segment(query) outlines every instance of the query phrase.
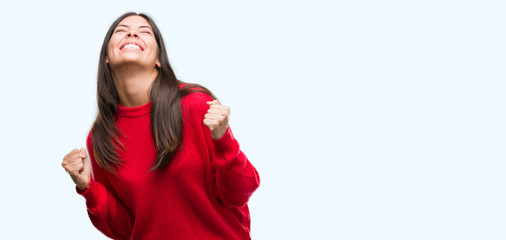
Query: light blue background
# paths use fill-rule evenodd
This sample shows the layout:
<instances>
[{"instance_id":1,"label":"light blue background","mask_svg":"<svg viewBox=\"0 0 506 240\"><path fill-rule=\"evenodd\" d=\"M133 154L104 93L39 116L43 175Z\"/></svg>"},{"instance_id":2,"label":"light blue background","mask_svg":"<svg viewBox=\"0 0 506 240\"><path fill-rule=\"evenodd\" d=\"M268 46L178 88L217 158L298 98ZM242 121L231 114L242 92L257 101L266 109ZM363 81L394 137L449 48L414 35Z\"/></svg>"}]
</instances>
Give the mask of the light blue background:
<instances>
[{"instance_id":1,"label":"light blue background","mask_svg":"<svg viewBox=\"0 0 506 240\"><path fill-rule=\"evenodd\" d=\"M85 146L85 138L96 114L96 75L99 51L107 29L116 18L126 11L146 12L155 19L164 37L172 65L180 79L206 85L232 110L230 123L244 151L261 174L261 186L250 200L252 223L251 236L257 239L506 239L505 151L506 137L505 91L506 37L505 31L506 11L504 1L272 1L95 1L14 1L1 3L0 69L2 114L0 128L0 239L106 239L93 226L87 216L84 199L75 193L73 182L61 166L63 156L72 149Z\"/></svg>"}]
</instances>

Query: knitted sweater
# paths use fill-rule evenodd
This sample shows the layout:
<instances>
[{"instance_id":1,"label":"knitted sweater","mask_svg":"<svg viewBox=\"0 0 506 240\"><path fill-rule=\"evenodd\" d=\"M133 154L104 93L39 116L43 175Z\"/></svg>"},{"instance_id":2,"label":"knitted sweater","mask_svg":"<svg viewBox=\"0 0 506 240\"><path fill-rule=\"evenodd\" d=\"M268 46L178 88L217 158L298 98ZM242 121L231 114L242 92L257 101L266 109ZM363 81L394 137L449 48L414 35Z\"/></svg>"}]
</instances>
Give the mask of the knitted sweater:
<instances>
[{"instance_id":1,"label":"knitted sweater","mask_svg":"<svg viewBox=\"0 0 506 240\"><path fill-rule=\"evenodd\" d=\"M117 176L97 165L94 158L91 131L87 139L87 145L94 175L87 190L82 191L76 187L76 191L85 198L89 217L94 226L108 237L115 239L207 239L250 239L250 217L247 201L259 185L259 177L256 170L243 153L229 127L223 137L217 140L212 139L210 130L203 123L204 116L209 107L205 102L213 99L205 93L193 93L181 98L183 121L183 139L168 165L163 168L148 172L155 162L156 150L152 135L150 121L150 103L139 107L127 108L118 105L118 116L116 124L121 134L120 140L126 150L118 150L119 158L124 162L116 167Z\"/></svg>"}]
</instances>

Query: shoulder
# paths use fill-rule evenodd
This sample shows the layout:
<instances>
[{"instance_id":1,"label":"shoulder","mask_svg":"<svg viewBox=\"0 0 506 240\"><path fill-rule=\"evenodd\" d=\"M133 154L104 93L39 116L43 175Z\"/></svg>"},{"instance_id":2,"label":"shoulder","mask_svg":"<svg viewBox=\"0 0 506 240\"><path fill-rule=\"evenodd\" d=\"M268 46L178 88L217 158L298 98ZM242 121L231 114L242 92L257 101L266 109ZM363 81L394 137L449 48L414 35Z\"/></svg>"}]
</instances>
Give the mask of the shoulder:
<instances>
[{"instance_id":1,"label":"shoulder","mask_svg":"<svg viewBox=\"0 0 506 240\"><path fill-rule=\"evenodd\" d=\"M187 95L182 97L181 100L189 104L194 104L198 105L205 104L205 102L214 100L213 99L213 97L208 94L204 92L192 92L194 93L190 93Z\"/></svg>"},{"instance_id":2,"label":"shoulder","mask_svg":"<svg viewBox=\"0 0 506 240\"><path fill-rule=\"evenodd\" d=\"M207 111L209 107L206 102L215 100L214 99L209 90L205 89L198 85L188 84L183 84L179 86L182 91L186 91L181 98L181 104L183 108L188 109L199 112L203 111Z\"/></svg>"},{"instance_id":3,"label":"shoulder","mask_svg":"<svg viewBox=\"0 0 506 240\"><path fill-rule=\"evenodd\" d=\"M199 115L202 115L206 113L209 108L209 104L208 106L206 102L214 100L213 99L209 94L201 92L195 92L187 95L181 98L181 104L184 112L195 113Z\"/></svg>"}]
</instances>

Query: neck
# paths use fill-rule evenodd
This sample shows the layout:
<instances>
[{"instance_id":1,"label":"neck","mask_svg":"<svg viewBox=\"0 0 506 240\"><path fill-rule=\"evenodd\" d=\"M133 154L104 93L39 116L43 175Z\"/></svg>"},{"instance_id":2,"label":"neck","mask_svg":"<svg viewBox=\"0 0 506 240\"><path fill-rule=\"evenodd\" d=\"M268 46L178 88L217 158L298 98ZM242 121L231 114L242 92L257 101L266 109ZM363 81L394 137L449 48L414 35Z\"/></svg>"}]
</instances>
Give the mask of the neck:
<instances>
[{"instance_id":1,"label":"neck","mask_svg":"<svg viewBox=\"0 0 506 240\"><path fill-rule=\"evenodd\" d=\"M122 66L113 70L112 71L112 75L120 100L120 104L125 107L135 107L147 104L150 100L149 94L151 86L158 74L157 68L149 69L142 69L137 66L133 66Z\"/></svg>"}]
</instances>

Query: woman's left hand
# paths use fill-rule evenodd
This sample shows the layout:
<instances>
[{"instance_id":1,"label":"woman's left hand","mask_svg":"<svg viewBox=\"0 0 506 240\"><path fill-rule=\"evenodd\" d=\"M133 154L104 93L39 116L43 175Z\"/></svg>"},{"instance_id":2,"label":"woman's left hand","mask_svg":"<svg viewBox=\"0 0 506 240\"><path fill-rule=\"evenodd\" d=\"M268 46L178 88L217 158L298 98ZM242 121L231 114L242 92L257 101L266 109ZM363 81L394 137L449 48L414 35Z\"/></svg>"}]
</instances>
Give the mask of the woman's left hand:
<instances>
[{"instance_id":1,"label":"woman's left hand","mask_svg":"<svg viewBox=\"0 0 506 240\"><path fill-rule=\"evenodd\" d=\"M228 116L230 112L230 108L226 106L221 105L217 99L212 101L206 102L210 107L205 115L204 124L211 130L211 134L213 139L219 139L226 133L228 126Z\"/></svg>"}]
</instances>

